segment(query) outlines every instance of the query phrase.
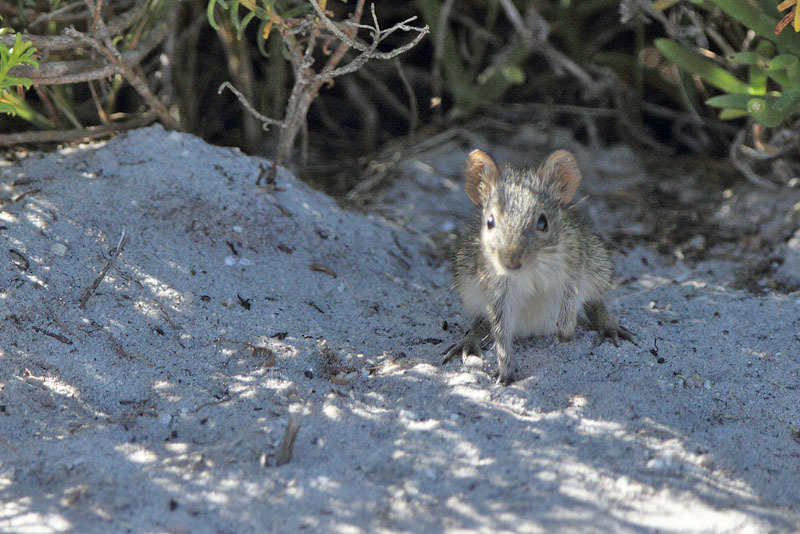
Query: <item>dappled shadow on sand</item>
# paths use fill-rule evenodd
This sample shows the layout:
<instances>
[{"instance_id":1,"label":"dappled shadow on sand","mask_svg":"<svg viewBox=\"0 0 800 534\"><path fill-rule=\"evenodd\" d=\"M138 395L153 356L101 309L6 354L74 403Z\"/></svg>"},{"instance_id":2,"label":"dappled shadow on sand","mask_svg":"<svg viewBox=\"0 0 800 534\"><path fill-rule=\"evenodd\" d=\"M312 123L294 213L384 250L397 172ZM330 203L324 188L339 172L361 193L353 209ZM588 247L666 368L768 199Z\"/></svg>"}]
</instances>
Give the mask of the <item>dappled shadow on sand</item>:
<instances>
[{"instance_id":1,"label":"dappled shadow on sand","mask_svg":"<svg viewBox=\"0 0 800 534\"><path fill-rule=\"evenodd\" d=\"M0 373L0 529L19 532L126 531L257 532L311 530L333 532L472 530L476 531L643 530L699 531L797 528L797 447L784 428L800 363L787 356L792 339L778 328L761 338L730 326L749 321L742 297L720 290L673 284L625 301L622 322L640 334L640 346L594 346L591 334L581 330L575 342L563 345L543 339L519 343L520 382L504 389L491 382L492 357L439 367L441 348L458 332L441 330L442 319L459 320L438 269L413 256L408 267L392 258L418 246L413 240L398 249L395 230L340 211L295 183L293 193L307 199L279 206L282 192L256 194L240 176L259 173L252 160L180 135L177 140L156 128L133 139L149 148L134 158L119 139L108 147L61 156L62 175L49 179L47 168L33 162L23 172L37 180L42 192L3 210L7 245L30 263L2 270L3 316ZM85 309L76 304L104 263L124 225L132 238ZM211 150L219 167L166 159L154 147L174 141L180 150ZM276 468L273 457L290 416L302 421L291 462ZM770 296L761 298L767 323L787 312L792 303ZM699 333L693 341L678 346L669 340L677 328ZM648 302L668 302L680 319L673 324ZM339 361L325 361L317 345L325 338ZM649 340L654 332L665 364L656 363ZM61 256L54 243L64 243L69 253Z\"/></svg>"}]
</instances>

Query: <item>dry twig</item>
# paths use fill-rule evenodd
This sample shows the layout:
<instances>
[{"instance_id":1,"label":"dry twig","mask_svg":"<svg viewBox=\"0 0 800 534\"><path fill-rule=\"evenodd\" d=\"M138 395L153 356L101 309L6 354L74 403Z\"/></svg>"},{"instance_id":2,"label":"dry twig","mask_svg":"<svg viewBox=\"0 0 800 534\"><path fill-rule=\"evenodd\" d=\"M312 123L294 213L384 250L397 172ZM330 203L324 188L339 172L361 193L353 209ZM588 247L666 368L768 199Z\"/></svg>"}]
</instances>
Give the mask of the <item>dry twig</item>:
<instances>
[{"instance_id":1,"label":"dry twig","mask_svg":"<svg viewBox=\"0 0 800 534\"><path fill-rule=\"evenodd\" d=\"M107 262L90 287L85 290L84 293L79 302L79 307L84 308L89 299L93 295L97 288L104 278L116 259L122 251L128 237L125 229L123 229L120 239L115 249L110 254L110 256Z\"/></svg>"},{"instance_id":2,"label":"dry twig","mask_svg":"<svg viewBox=\"0 0 800 534\"><path fill-rule=\"evenodd\" d=\"M730 146L729 153L729 157L734 166L751 182L759 186L769 189L776 189L775 184L762 178L756 174L747 162L740 156L742 147L744 146L744 140L747 129L741 129Z\"/></svg>"},{"instance_id":3,"label":"dry twig","mask_svg":"<svg viewBox=\"0 0 800 534\"><path fill-rule=\"evenodd\" d=\"M30 78L35 85L43 85L77 83L106 78L117 72L117 66L112 63L98 59L81 59L58 61L41 61L38 69L29 65L21 65L11 69L10 75ZM138 64L159 45L171 33L168 24L160 24L151 30L135 50L130 50L122 53L121 58L125 65L132 67ZM83 46L83 39L72 36L43 36L25 35L25 39L32 42L40 53L76 49ZM124 31L126 24L116 24L115 31ZM5 36L0 39L9 46L13 45L13 41L7 42L9 36Z\"/></svg>"},{"instance_id":4,"label":"dry twig","mask_svg":"<svg viewBox=\"0 0 800 534\"><path fill-rule=\"evenodd\" d=\"M107 59L114 68L114 72L122 75L158 115L165 127L172 129L181 129L178 121L173 118L166 107L152 92L146 82L127 65L123 57L110 41L108 30L101 18L98 18L98 27L103 29L99 32L103 35L100 39L86 35L72 28L65 29L65 34L80 40L85 44L90 46Z\"/></svg>"},{"instance_id":5,"label":"dry twig","mask_svg":"<svg viewBox=\"0 0 800 534\"><path fill-rule=\"evenodd\" d=\"M86 141L132 129L150 125L158 116L153 112L146 112L141 115L126 121L112 123L105 125L65 130L31 131L7 134L0 134L0 146L35 143Z\"/></svg>"},{"instance_id":6,"label":"dry twig","mask_svg":"<svg viewBox=\"0 0 800 534\"><path fill-rule=\"evenodd\" d=\"M296 438L300 428L300 421L292 416L288 421L284 436L275 456L275 465L280 466L288 463L291 459Z\"/></svg>"},{"instance_id":7,"label":"dry twig","mask_svg":"<svg viewBox=\"0 0 800 534\"><path fill-rule=\"evenodd\" d=\"M354 72L371 59L392 59L416 45L429 31L428 26L418 27L409 25L416 17L409 18L386 29L381 29L376 16L374 3L371 10L373 25L360 24L365 0L357 0L352 17L343 25L344 29L330 18L316 0L309 0L315 11L315 17L310 17L291 27L285 25L280 28L280 35L284 41L293 70L295 81L286 108L283 120L270 119L258 113L249 105L245 105L246 109L266 126L277 124L281 129L271 172L266 178L267 183L273 183L278 167L288 161L297 136L303 128L309 107L323 85L330 82L333 78ZM409 42L389 52L378 52L378 46L388 37L397 31L416 32L416 36ZM325 51L331 41L338 40L339 44L319 71L313 69L314 58L313 54L321 38ZM360 28L368 30L372 41L368 44L357 39L356 34ZM344 65L339 64L350 49L361 52ZM307 34L307 44L301 45L295 37L299 33ZM227 87L233 90L232 86L226 82L219 89ZM239 100L243 100L241 93L235 91Z\"/></svg>"}]
</instances>

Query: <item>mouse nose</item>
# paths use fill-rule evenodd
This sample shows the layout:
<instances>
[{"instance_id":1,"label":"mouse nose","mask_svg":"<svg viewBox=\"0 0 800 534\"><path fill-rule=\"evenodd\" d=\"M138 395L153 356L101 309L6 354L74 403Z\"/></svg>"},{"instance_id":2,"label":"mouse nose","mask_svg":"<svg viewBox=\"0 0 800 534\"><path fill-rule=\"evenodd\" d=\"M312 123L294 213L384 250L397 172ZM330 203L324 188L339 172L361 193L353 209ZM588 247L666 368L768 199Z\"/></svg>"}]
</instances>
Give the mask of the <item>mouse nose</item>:
<instances>
[{"instance_id":1,"label":"mouse nose","mask_svg":"<svg viewBox=\"0 0 800 534\"><path fill-rule=\"evenodd\" d=\"M509 247L500 253L500 261L505 268L509 270L517 270L521 268L522 264L521 260L522 256L521 251L519 247Z\"/></svg>"}]
</instances>

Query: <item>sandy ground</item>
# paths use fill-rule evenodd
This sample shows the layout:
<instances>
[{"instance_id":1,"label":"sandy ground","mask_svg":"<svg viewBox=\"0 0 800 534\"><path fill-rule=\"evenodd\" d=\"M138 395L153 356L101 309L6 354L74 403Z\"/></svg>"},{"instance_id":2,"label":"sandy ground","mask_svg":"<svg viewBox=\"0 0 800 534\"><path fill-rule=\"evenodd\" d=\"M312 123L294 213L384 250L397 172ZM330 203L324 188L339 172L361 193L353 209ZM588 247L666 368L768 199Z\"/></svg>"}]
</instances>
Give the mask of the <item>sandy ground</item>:
<instances>
[{"instance_id":1,"label":"sandy ground","mask_svg":"<svg viewBox=\"0 0 800 534\"><path fill-rule=\"evenodd\" d=\"M492 382L493 354L440 366L441 354L465 329L439 243L463 222L470 208L458 175L469 147L455 142L406 162L404 175L386 187L367 214L350 212L282 171L273 192L253 186L264 161L155 126L99 144L30 157L0 168L0 230L3 246L0 275L0 532L436 532L440 531L795 532L800 529L800 294L734 289L741 262L725 253L694 262L660 253L656 246L612 244L617 287L607 298L610 311L638 336L638 345L596 345L594 334L582 326L572 344L541 338L518 342L519 381L506 389ZM607 196L645 183L639 161L623 147L593 153L568 140L541 135L527 131L533 161L560 145L573 149L585 171L582 209L604 237L644 231L638 221L609 216ZM290 462L278 467L279 448L290 419L301 422ZM124 248L83 308L81 301L125 232ZM515 157L495 148L498 160Z\"/></svg>"}]
</instances>

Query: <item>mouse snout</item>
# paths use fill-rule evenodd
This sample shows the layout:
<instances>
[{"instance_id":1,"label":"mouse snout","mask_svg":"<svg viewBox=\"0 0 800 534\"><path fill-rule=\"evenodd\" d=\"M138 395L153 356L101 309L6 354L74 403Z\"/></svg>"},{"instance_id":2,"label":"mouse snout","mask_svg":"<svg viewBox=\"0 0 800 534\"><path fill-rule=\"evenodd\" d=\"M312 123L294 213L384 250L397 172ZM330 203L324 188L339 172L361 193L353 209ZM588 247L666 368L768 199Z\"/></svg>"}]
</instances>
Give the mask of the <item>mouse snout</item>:
<instances>
[{"instance_id":1,"label":"mouse snout","mask_svg":"<svg viewBox=\"0 0 800 534\"><path fill-rule=\"evenodd\" d=\"M517 270L521 268L522 264L522 251L520 247L516 246L512 246L500 251L498 255L501 263L507 270Z\"/></svg>"}]
</instances>

